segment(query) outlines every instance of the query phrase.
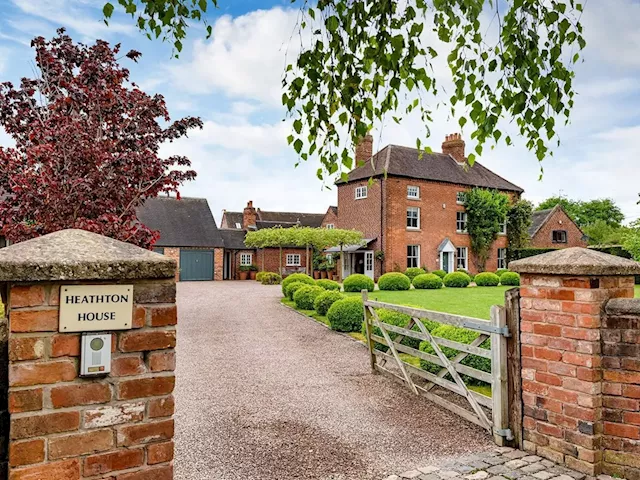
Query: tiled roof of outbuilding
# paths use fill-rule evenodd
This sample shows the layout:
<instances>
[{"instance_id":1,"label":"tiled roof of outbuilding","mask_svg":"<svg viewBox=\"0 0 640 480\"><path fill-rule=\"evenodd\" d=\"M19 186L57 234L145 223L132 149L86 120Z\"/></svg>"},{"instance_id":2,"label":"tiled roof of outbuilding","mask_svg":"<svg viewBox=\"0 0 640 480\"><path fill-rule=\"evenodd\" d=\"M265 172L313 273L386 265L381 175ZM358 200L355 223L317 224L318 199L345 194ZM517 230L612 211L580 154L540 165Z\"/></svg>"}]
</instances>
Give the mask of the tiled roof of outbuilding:
<instances>
[{"instance_id":1,"label":"tiled roof of outbuilding","mask_svg":"<svg viewBox=\"0 0 640 480\"><path fill-rule=\"evenodd\" d=\"M446 154L440 153L423 154L420 158L420 151L414 148L392 145L388 145L373 156L371 160L351 171L348 175L348 181L360 180L383 175L385 172L390 175L479 187L510 191L521 193L523 189L501 177L477 162L472 166L459 165L455 159Z\"/></svg>"},{"instance_id":2,"label":"tiled roof of outbuilding","mask_svg":"<svg viewBox=\"0 0 640 480\"><path fill-rule=\"evenodd\" d=\"M555 206L554 208L542 210L534 211L532 215L532 221L531 225L528 229L528 233L530 237L533 237L543 225L544 225L551 214L555 210Z\"/></svg>"},{"instance_id":3,"label":"tiled roof of outbuilding","mask_svg":"<svg viewBox=\"0 0 640 480\"><path fill-rule=\"evenodd\" d=\"M243 212L231 212L225 211L224 214L227 224L226 228L234 229L238 228L242 229L243 219ZM221 226L224 227L224 225ZM239 227L236 226L239 225Z\"/></svg>"},{"instance_id":4,"label":"tiled roof of outbuilding","mask_svg":"<svg viewBox=\"0 0 640 480\"><path fill-rule=\"evenodd\" d=\"M191 198L183 197L179 200L174 197L158 197L147 199L137 212L139 220L149 228L160 232L160 237L154 246L163 247L222 247L223 241L216 224L206 199L200 198Z\"/></svg>"},{"instance_id":5,"label":"tiled roof of outbuilding","mask_svg":"<svg viewBox=\"0 0 640 480\"><path fill-rule=\"evenodd\" d=\"M247 248L244 243L245 234L246 234L244 230L232 229L220 229L219 231L222 237L224 245L224 248L234 250L239 250Z\"/></svg>"}]
</instances>

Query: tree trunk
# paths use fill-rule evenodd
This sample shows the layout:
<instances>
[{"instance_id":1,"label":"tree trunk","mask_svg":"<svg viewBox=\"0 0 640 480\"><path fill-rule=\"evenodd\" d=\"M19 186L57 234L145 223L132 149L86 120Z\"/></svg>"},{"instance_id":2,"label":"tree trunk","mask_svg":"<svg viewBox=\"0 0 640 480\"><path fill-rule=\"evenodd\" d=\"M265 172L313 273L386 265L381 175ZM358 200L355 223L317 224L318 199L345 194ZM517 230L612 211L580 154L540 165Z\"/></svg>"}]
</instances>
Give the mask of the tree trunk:
<instances>
[{"instance_id":1,"label":"tree trunk","mask_svg":"<svg viewBox=\"0 0 640 480\"><path fill-rule=\"evenodd\" d=\"M282 258L282 246L279 246L279 263L280 275L283 275Z\"/></svg>"},{"instance_id":2,"label":"tree trunk","mask_svg":"<svg viewBox=\"0 0 640 480\"><path fill-rule=\"evenodd\" d=\"M312 275L313 272L310 273L309 262L309 246L307 243L306 248L306 272L308 275Z\"/></svg>"},{"instance_id":3,"label":"tree trunk","mask_svg":"<svg viewBox=\"0 0 640 480\"><path fill-rule=\"evenodd\" d=\"M265 271L265 248L262 248L262 271Z\"/></svg>"},{"instance_id":4,"label":"tree trunk","mask_svg":"<svg viewBox=\"0 0 640 480\"><path fill-rule=\"evenodd\" d=\"M344 271L344 265L343 246L344 245L340 244L340 270L339 274L341 281L344 281L343 275Z\"/></svg>"}]
</instances>

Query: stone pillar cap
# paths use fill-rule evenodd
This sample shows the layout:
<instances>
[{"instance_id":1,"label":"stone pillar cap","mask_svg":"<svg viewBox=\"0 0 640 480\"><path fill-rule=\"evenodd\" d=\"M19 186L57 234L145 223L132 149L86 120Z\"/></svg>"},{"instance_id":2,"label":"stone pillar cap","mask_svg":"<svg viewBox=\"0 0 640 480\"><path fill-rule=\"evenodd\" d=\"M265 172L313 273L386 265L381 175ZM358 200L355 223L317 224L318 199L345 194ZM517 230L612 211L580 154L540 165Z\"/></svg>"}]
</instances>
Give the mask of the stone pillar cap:
<instances>
[{"instance_id":1,"label":"stone pillar cap","mask_svg":"<svg viewBox=\"0 0 640 480\"><path fill-rule=\"evenodd\" d=\"M79 229L67 229L32 239L0 249L0 281L27 282L32 281L89 280L122 280L168 278L175 276L176 264L175 260L131 244Z\"/></svg>"},{"instance_id":2,"label":"stone pillar cap","mask_svg":"<svg viewBox=\"0 0 640 480\"><path fill-rule=\"evenodd\" d=\"M590 249L578 247L572 247L538 255L511 262L507 265L510 270L520 273L526 273L552 275L601 276L619 276L624 275L628 276L640 274L640 263L635 261Z\"/></svg>"}]
</instances>

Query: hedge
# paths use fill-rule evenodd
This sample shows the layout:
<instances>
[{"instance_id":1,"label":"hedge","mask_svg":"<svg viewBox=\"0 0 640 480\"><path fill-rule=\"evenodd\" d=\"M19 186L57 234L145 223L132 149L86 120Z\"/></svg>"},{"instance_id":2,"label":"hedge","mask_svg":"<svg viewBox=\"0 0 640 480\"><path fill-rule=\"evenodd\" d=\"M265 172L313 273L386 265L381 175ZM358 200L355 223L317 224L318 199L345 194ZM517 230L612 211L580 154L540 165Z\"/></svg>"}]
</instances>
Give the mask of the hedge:
<instances>
[{"instance_id":1,"label":"hedge","mask_svg":"<svg viewBox=\"0 0 640 480\"><path fill-rule=\"evenodd\" d=\"M282 291L285 296L287 295L286 287L290 284L295 282L299 282L311 285L315 285L315 280L311 277L305 274L301 273L295 273L286 277L282 282Z\"/></svg>"},{"instance_id":2,"label":"hedge","mask_svg":"<svg viewBox=\"0 0 640 480\"><path fill-rule=\"evenodd\" d=\"M378 280L378 286L380 290L387 291L402 291L409 290L411 286L411 282L410 278L406 275L402 273L398 272L390 272L382 275Z\"/></svg>"},{"instance_id":3,"label":"hedge","mask_svg":"<svg viewBox=\"0 0 640 480\"><path fill-rule=\"evenodd\" d=\"M558 250L559 249L553 248L525 248L515 249L507 248L507 259L508 263L517 260Z\"/></svg>"},{"instance_id":4,"label":"hedge","mask_svg":"<svg viewBox=\"0 0 640 480\"><path fill-rule=\"evenodd\" d=\"M412 282L417 275L420 275L428 273L423 269L419 267L410 267L412 268L407 268L407 269L404 273Z\"/></svg>"},{"instance_id":5,"label":"hedge","mask_svg":"<svg viewBox=\"0 0 640 480\"><path fill-rule=\"evenodd\" d=\"M314 308L317 313L321 315L326 316L329 309L335 302L346 297L339 292L332 290L327 290L317 296L314 302Z\"/></svg>"},{"instance_id":6,"label":"hedge","mask_svg":"<svg viewBox=\"0 0 640 480\"><path fill-rule=\"evenodd\" d=\"M464 288L468 286L471 282L470 278L467 274L460 272L452 272L445 276L443 281L445 286L451 288Z\"/></svg>"},{"instance_id":7,"label":"hedge","mask_svg":"<svg viewBox=\"0 0 640 480\"><path fill-rule=\"evenodd\" d=\"M503 268L501 269L496 270L495 274L499 277L502 277L503 274L509 271L510 270L506 269Z\"/></svg>"},{"instance_id":8,"label":"hedge","mask_svg":"<svg viewBox=\"0 0 640 480\"><path fill-rule=\"evenodd\" d=\"M363 290L373 291L375 287L375 284L373 280L367 276L362 274L353 274L345 278L343 284L345 292L359 292Z\"/></svg>"},{"instance_id":9,"label":"hedge","mask_svg":"<svg viewBox=\"0 0 640 480\"><path fill-rule=\"evenodd\" d=\"M341 288L339 283L335 281L326 279L321 279L316 281L316 285L326 290L331 290L340 291Z\"/></svg>"},{"instance_id":10,"label":"hedge","mask_svg":"<svg viewBox=\"0 0 640 480\"><path fill-rule=\"evenodd\" d=\"M470 344L479 336L478 332L473 331L448 325L441 325L431 332L433 336L451 340L465 344ZM486 358L473 355L469 355L459 363L484 372L491 373L491 360ZM443 367L422 359L420 361L421 368L436 375ZM461 352L449 347L439 346L445 355L449 359L454 357ZM421 342L419 349L424 352L435 356L435 352L429 342ZM475 378L466 376L462 376L465 383L479 385L485 383ZM479 346L485 349L490 349L491 346L489 338ZM451 377L447 376L448 380Z\"/></svg>"},{"instance_id":11,"label":"hedge","mask_svg":"<svg viewBox=\"0 0 640 480\"><path fill-rule=\"evenodd\" d=\"M380 320L384 323L405 328L411 319L409 315L381 308L375 310ZM405 337L400 343L411 348L418 349L420 345L421 340L411 337ZM376 342L374 344L376 349L385 352L389 349L387 346ZM377 327L374 327L372 333L378 336L383 337L381 330ZM391 339L395 340L399 334L392 332L388 332ZM362 334L366 336L366 327L363 321L361 330ZM416 331L420 331L416 324L412 330Z\"/></svg>"},{"instance_id":12,"label":"hedge","mask_svg":"<svg viewBox=\"0 0 640 480\"><path fill-rule=\"evenodd\" d=\"M364 309L362 300L357 297L349 297L337 301L332 304L327 313L327 318L330 324L331 329L342 332L357 332L361 330L361 326L364 318Z\"/></svg>"},{"instance_id":13,"label":"hedge","mask_svg":"<svg viewBox=\"0 0 640 480\"><path fill-rule=\"evenodd\" d=\"M261 271L256 274L256 281L261 282L262 282L262 279L265 273L268 273L264 271Z\"/></svg>"},{"instance_id":14,"label":"hedge","mask_svg":"<svg viewBox=\"0 0 640 480\"><path fill-rule=\"evenodd\" d=\"M264 274L261 277L261 283L264 285L277 285L281 283L282 282L282 278L279 274L272 272L259 272Z\"/></svg>"},{"instance_id":15,"label":"hedge","mask_svg":"<svg viewBox=\"0 0 640 480\"><path fill-rule=\"evenodd\" d=\"M506 286L519 286L520 284L520 276L518 273L514 272L506 272L500 277L500 281L501 285Z\"/></svg>"},{"instance_id":16,"label":"hedge","mask_svg":"<svg viewBox=\"0 0 640 480\"><path fill-rule=\"evenodd\" d=\"M293 299L295 303L297 308L305 310L314 310L314 302L318 295L326 291L324 289L318 286L314 285L309 285L299 288L297 288L293 296Z\"/></svg>"},{"instance_id":17,"label":"hedge","mask_svg":"<svg viewBox=\"0 0 640 480\"><path fill-rule=\"evenodd\" d=\"M439 276L432 274L423 274L416 276L413 280L413 286L417 289L438 289L443 287L443 280Z\"/></svg>"},{"instance_id":18,"label":"hedge","mask_svg":"<svg viewBox=\"0 0 640 480\"><path fill-rule=\"evenodd\" d=\"M468 276L469 276L471 282L473 282L474 278L474 274L473 276L468 270L464 269L457 269L456 272L458 272L466 274Z\"/></svg>"},{"instance_id":19,"label":"hedge","mask_svg":"<svg viewBox=\"0 0 640 480\"><path fill-rule=\"evenodd\" d=\"M436 270L432 272L430 272L438 276L443 279L448 274L443 270Z\"/></svg>"},{"instance_id":20,"label":"hedge","mask_svg":"<svg viewBox=\"0 0 640 480\"><path fill-rule=\"evenodd\" d=\"M498 286L500 282L500 277L494 273L490 272L484 272L476 275L475 280L476 285L481 286Z\"/></svg>"},{"instance_id":21,"label":"hedge","mask_svg":"<svg viewBox=\"0 0 640 480\"><path fill-rule=\"evenodd\" d=\"M287 285L287 298L292 301L294 300L294 295L296 291L300 288L304 286L311 286L307 284L302 282L294 282Z\"/></svg>"}]
</instances>

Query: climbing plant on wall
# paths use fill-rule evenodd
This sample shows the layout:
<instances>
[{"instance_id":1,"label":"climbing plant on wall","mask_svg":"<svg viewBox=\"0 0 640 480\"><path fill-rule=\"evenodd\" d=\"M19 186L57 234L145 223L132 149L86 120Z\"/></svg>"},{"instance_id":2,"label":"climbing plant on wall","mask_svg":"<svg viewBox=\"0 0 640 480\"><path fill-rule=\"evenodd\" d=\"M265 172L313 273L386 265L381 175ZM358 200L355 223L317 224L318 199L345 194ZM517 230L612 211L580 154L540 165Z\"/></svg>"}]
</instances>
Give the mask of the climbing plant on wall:
<instances>
[{"instance_id":1,"label":"climbing plant on wall","mask_svg":"<svg viewBox=\"0 0 640 480\"><path fill-rule=\"evenodd\" d=\"M501 224L505 222L509 206L509 197L504 193L494 190L475 188L467 192L465 206L467 214L467 231L470 237L471 248L476 266L481 271L485 270L486 262L490 254L491 248L501 230Z\"/></svg>"}]
</instances>

